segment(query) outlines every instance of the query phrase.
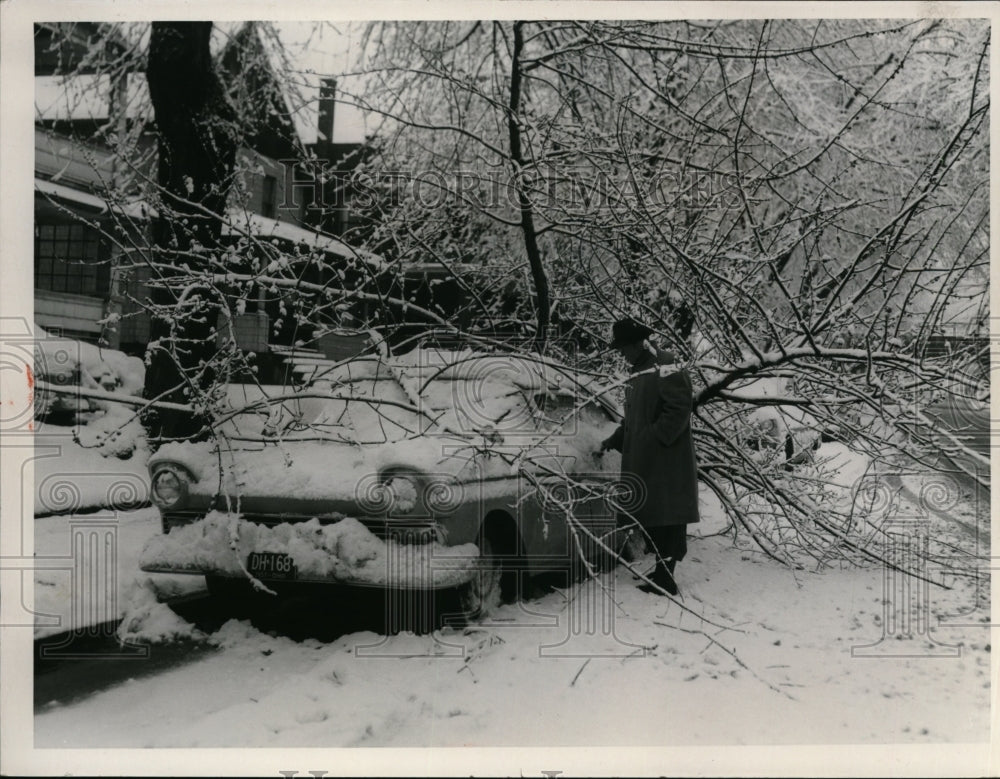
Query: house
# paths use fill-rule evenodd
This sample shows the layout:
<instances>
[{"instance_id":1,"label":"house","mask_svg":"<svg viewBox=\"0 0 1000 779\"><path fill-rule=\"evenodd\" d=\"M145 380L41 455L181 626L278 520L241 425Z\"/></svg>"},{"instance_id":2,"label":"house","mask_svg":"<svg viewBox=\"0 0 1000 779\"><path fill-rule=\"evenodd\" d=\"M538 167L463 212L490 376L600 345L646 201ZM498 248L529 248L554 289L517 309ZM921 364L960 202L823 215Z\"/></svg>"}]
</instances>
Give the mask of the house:
<instances>
[{"instance_id":1,"label":"house","mask_svg":"<svg viewBox=\"0 0 1000 779\"><path fill-rule=\"evenodd\" d=\"M140 52L117 34L114 26L97 23L36 24L35 283L36 320L45 330L142 356L152 335L147 307L151 271L143 256L151 247L150 226L155 213L156 145L155 124ZM325 77L308 84L310 95L281 79L280 46L260 24L246 23L221 30L215 52L236 104L264 106L238 154L239 178L231 190L222 239L242 254L275 245L286 255L322 252L323 266L302 262L300 279L318 285L330 284L332 273L342 273L335 286L360 287L412 303L413 307L386 306L379 318L395 348L410 348L433 323L420 316L416 308L430 309L464 330L472 329L471 314L480 314L484 297L502 297L507 309L516 295L514 279L484 281L482 294L469 289L484 270L459 258L448 267L410 257L389 263L350 244L364 243L375 224L355 207L351 171L374 156L373 143L337 143L333 133L337 83ZM367 333L356 326L372 319L373 307L361 301L326 309L305 321L290 309L282 292L258 288L253 297L240 301L231 318L216 324L222 338L232 334L241 348L254 354L260 380L283 382L299 367L351 357L367 345ZM115 54L121 62L111 73L86 63L95 48ZM461 280L452 274L462 267Z\"/></svg>"},{"instance_id":2,"label":"house","mask_svg":"<svg viewBox=\"0 0 1000 779\"><path fill-rule=\"evenodd\" d=\"M117 84L85 64L85 56L97 40L110 50L124 51L125 45L111 30L89 22L69 25L40 24L35 27L35 93L36 115L35 138L34 248L35 320L47 330L96 344L103 330L99 322L108 315L116 246L107 239L114 217L102 191L120 189L122 170L108 146L100 140L101 120L116 114L136 127L137 116L133 107L125 108L129 87L136 84L135 74L122 74ZM75 69L75 78L66 80L57 74ZM148 149L154 141L148 136L137 141Z\"/></svg>"},{"instance_id":3,"label":"house","mask_svg":"<svg viewBox=\"0 0 1000 779\"><path fill-rule=\"evenodd\" d=\"M150 245L150 220L156 215L148 193L155 178L156 142L153 115L140 60L113 26L99 23L48 23L35 26L35 307L37 323L48 331L142 356L150 336L150 319L143 304L148 292L149 268L134 260ZM332 142L332 83L325 84L320 110L311 112L291 101L273 66L273 45L253 22L231 30L217 53L223 71L241 76L230 80L233 90L254 91L271 106L238 153L239 182L233 187L223 229L223 241L236 245L248 237L290 253L305 249L325 255L325 268L346 271L347 283L363 283L349 274L352 266L381 269L380 258L358 251L321 227L344 231L348 216L324 223L306 193L323 186L303 177L302 158L319 154L349 155L352 149ZM281 299L265 298L263 292L244 302L231 321L219 323L220 332L233 332L240 348L256 353L261 370L275 373L297 353L321 359L340 359L358 352L365 340L356 333L337 331L335 320L280 327L284 313ZM88 56L97 46L114 54L119 65L110 71L88 65Z\"/></svg>"}]
</instances>

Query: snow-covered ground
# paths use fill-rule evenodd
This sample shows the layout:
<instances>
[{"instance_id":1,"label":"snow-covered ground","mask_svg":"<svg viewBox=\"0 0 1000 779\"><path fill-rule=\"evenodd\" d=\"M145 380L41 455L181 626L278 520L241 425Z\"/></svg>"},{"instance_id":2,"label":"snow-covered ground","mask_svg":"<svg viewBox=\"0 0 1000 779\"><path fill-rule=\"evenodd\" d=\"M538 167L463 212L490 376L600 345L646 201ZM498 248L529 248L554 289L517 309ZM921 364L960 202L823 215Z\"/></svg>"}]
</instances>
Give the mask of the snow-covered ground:
<instances>
[{"instance_id":1,"label":"snow-covered ground","mask_svg":"<svg viewBox=\"0 0 1000 779\"><path fill-rule=\"evenodd\" d=\"M594 582L520 605L505 605L490 623L431 635L354 633L328 643L269 635L235 619L207 637L152 607L136 589L121 600L137 608L132 628L153 635L185 635L218 647L194 661L154 675L131 680L72 703L55 703L35 712L35 747L127 747L478 746L790 744L923 744L983 742L989 738L991 690L988 570L982 565L978 577L944 577L951 589L930 587L927 602L928 627L908 632L895 620L916 603L918 587L894 598L883 567L790 571L712 531L720 529L719 515L710 506L678 574L684 597L680 603L636 590L632 575L620 568L604 580L605 592ZM940 540L970 549L969 533L943 515L931 515L931 532ZM127 546L153 527L151 511L122 514L121 541ZM975 509L958 503L950 509L975 524Z\"/></svg>"}]
</instances>

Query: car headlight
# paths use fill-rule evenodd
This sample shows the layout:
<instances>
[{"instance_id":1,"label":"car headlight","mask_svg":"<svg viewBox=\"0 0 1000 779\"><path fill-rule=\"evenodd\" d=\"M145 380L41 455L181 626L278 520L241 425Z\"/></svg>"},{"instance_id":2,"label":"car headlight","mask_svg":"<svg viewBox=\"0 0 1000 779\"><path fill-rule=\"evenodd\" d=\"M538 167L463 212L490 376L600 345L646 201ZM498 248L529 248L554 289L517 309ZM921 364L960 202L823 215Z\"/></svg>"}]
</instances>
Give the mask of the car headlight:
<instances>
[{"instance_id":1,"label":"car headlight","mask_svg":"<svg viewBox=\"0 0 1000 779\"><path fill-rule=\"evenodd\" d=\"M390 503L390 512L394 514L407 514L413 511L418 502L419 497L418 484L411 478L399 475L394 475L385 482L385 487Z\"/></svg>"},{"instance_id":2,"label":"car headlight","mask_svg":"<svg viewBox=\"0 0 1000 779\"><path fill-rule=\"evenodd\" d=\"M164 467L157 470L152 479L151 492L152 501L159 507L165 509L175 508L185 501L187 494L188 479L179 470L169 467Z\"/></svg>"}]
</instances>

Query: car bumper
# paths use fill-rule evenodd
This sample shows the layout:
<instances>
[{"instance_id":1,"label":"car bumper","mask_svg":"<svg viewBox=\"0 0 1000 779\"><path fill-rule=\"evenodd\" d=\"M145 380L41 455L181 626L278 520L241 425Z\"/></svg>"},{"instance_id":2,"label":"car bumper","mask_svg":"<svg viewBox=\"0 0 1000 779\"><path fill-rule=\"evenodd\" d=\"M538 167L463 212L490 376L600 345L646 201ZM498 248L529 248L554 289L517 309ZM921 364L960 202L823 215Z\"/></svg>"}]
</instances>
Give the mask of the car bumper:
<instances>
[{"instance_id":1,"label":"car bumper","mask_svg":"<svg viewBox=\"0 0 1000 779\"><path fill-rule=\"evenodd\" d=\"M323 524L317 519L271 526L247 521L234 514L212 512L202 519L172 528L168 534L153 537L139 558L142 571L175 574L184 573L228 577L245 577L249 574L266 583L270 581L323 582L362 586L413 589L438 589L458 586L472 579L481 566L478 547L474 544L447 546L437 541L419 544L381 538L356 519L346 518L334 523ZM255 561L281 559L281 570L251 571L251 557Z\"/></svg>"}]
</instances>

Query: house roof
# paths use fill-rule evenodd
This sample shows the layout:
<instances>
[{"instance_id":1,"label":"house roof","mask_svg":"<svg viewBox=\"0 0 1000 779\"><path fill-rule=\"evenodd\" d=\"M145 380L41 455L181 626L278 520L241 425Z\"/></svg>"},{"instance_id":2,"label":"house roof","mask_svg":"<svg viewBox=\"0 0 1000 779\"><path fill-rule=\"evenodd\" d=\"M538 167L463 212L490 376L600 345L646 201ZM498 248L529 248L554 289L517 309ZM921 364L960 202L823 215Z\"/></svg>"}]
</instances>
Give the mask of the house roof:
<instances>
[{"instance_id":1,"label":"house roof","mask_svg":"<svg viewBox=\"0 0 1000 779\"><path fill-rule=\"evenodd\" d=\"M385 262L375 254L355 248L331 236L284 221L278 220L253 212L232 210L223 224L223 235L251 235L260 240L275 238L285 240L346 258L357 258L369 265L380 269L385 267Z\"/></svg>"},{"instance_id":2,"label":"house roof","mask_svg":"<svg viewBox=\"0 0 1000 779\"><path fill-rule=\"evenodd\" d=\"M250 235L259 240L280 239L347 259L356 258L376 269L383 269L386 264L382 259L373 253L357 249L331 236L288 222L277 220L256 213L233 209L229 212L222 226L223 236ZM156 216L156 209L144 201L137 200L121 205L112 206L103 198L84 190L35 177L35 190L45 196L92 209L99 214L115 213L137 220L144 220Z\"/></svg>"},{"instance_id":3,"label":"house roof","mask_svg":"<svg viewBox=\"0 0 1000 779\"><path fill-rule=\"evenodd\" d=\"M105 213L108 209L107 204L104 199L85 191L43 179L35 178L35 190L45 195L93 209L99 213Z\"/></svg>"},{"instance_id":4,"label":"house roof","mask_svg":"<svg viewBox=\"0 0 1000 779\"><path fill-rule=\"evenodd\" d=\"M265 33L265 29L259 22L244 22L237 24L217 23L213 29L212 50L222 60L227 51L239 46L253 45L264 56L271 79L282 102L282 112L288 119L298 142L304 147L315 144L318 138L318 105L315 98L319 91L319 76L296 71L294 80L287 77L288 68L283 61L283 53L280 40ZM73 72L62 75L41 72L34 78L35 92L36 121L106 120L110 114L111 81L107 73ZM152 122L154 115L144 72L138 69L142 64L137 60L135 70L127 74L126 116Z\"/></svg>"},{"instance_id":5,"label":"house roof","mask_svg":"<svg viewBox=\"0 0 1000 779\"><path fill-rule=\"evenodd\" d=\"M74 74L70 76L60 75L37 75L34 80L36 121L73 121L82 120L103 121L109 118L112 92L111 77L107 74ZM153 110L144 73L128 73L125 93L125 116L130 119L153 120Z\"/></svg>"},{"instance_id":6,"label":"house roof","mask_svg":"<svg viewBox=\"0 0 1000 779\"><path fill-rule=\"evenodd\" d=\"M115 205L113 209L104 198L84 190L64 185L57 182L35 177L35 190L47 197L56 199L93 209L100 215L108 214L113 212L135 220L146 220L155 212L146 202L137 200L128 202L122 205Z\"/></svg>"},{"instance_id":7,"label":"house roof","mask_svg":"<svg viewBox=\"0 0 1000 779\"><path fill-rule=\"evenodd\" d=\"M266 89L272 88L279 104L271 107L282 120L287 120L298 144L304 147L315 144L318 138L318 104L314 98L319 90L318 77L306 77L297 71L295 80L289 77L291 69L281 43L268 27L258 22L249 21L232 27L217 26L218 35L224 40L217 55L224 68L236 70L246 81L248 62L240 56L246 53L262 55L266 68L254 70L257 76L266 79Z\"/></svg>"}]
</instances>

